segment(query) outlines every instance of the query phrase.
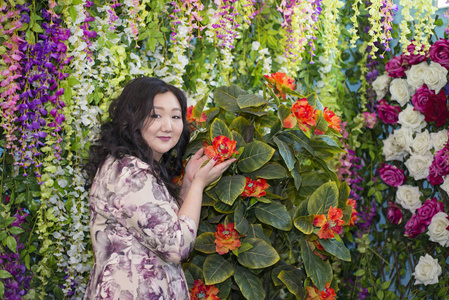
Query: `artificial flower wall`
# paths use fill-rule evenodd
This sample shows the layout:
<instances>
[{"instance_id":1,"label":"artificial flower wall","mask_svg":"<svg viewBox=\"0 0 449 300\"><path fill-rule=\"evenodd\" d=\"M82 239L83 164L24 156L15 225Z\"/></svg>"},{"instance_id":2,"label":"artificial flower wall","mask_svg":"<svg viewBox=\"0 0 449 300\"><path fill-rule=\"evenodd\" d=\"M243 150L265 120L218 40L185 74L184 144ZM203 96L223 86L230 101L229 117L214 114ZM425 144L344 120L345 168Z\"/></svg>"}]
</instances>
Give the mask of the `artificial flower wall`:
<instances>
[{"instance_id":1,"label":"artificial flower wall","mask_svg":"<svg viewBox=\"0 0 449 300\"><path fill-rule=\"evenodd\" d=\"M332 169L339 168L338 177L352 187L351 200L344 205L363 208L357 228L369 233L371 221L375 215L375 206L363 206L361 155L357 157L359 134L368 134L376 122L375 107L372 100L380 63L376 58L388 57L398 53L390 44L392 37L399 36L405 53L409 44L421 46L425 56L430 46L427 38L434 27L433 18L434 9L428 1L406 1L374 0L370 2L329 0L299 1L147 1L139 0L127 1L51 0L47 1L12 1L0 3L0 56L0 104L2 109L0 150L1 164L1 248L0 292L6 298L42 298L46 295L57 298L82 298L93 260L89 232L88 192L84 187L82 167L89 145L95 141L101 121L107 118L106 111L109 101L119 94L121 88L129 79L143 75L159 77L184 89L193 105L205 97L209 107L217 106L206 96L218 87L227 84L236 84L248 91L259 95L264 78L279 71L296 79L274 92L282 100L282 94L293 87L303 95L318 96L321 103L351 121L342 124L343 142L346 152L340 165L328 160L325 165ZM304 103L298 103L297 108L285 115L285 125L296 126L291 121L308 129L317 127L313 119L303 124L301 110L310 108ZM245 192L253 199L263 196L267 183L250 178ZM321 291L308 284L308 296L334 295L334 288L324 284ZM322 228L338 217L329 210L317 217L316 228ZM336 117L328 108L320 116L338 132ZM196 119L191 128L200 130L207 118L199 112L192 112ZM215 295L218 291L198 281L193 288ZM385 110L394 125L395 116L389 111L399 112L396 103L387 102L392 107ZM359 93L355 96L346 85L361 82ZM403 10L402 31L392 18ZM359 56L354 66L347 60L352 50ZM348 105L348 98L356 102L352 110L361 113L355 116ZM357 48L348 49L350 40ZM436 89L442 84L426 85ZM368 156L377 151L370 148ZM405 22L415 19L414 25ZM381 191L375 190L377 199Z\"/></svg>"}]
</instances>

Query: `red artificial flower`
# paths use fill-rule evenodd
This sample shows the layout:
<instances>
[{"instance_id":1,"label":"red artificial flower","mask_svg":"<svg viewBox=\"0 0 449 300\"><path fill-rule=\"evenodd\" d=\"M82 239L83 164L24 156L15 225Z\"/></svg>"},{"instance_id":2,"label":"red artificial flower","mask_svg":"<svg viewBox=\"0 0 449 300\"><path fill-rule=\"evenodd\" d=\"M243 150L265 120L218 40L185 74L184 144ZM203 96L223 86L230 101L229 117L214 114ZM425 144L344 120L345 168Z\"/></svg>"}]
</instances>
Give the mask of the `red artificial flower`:
<instances>
[{"instance_id":1,"label":"red artificial flower","mask_svg":"<svg viewBox=\"0 0 449 300\"><path fill-rule=\"evenodd\" d=\"M218 288L213 285L205 285L200 279L196 279L194 283L194 287L191 290L191 300L219 300L219 297L216 296L219 292Z\"/></svg>"},{"instance_id":2,"label":"red artificial flower","mask_svg":"<svg viewBox=\"0 0 449 300\"><path fill-rule=\"evenodd\" d=\"M314 250L318 250L325 251L324 247L321 244L318 239L312 242L309 241L309 244L314 254L319 257L323 260L324 260L328 257L327 256L316 251Z\"/></svg>"},{"instance_id":3,"label":"red artificial flower","mask_svg":"<svg viewBox=\"0 0 449 300\"><path fill-rule=\"evenodd\" d=\"M234 227L234 223L229 223L226 227L222 224L218 224L215 234L216 240L215 238L216 249L217 253L221 255L225 254L229 252L229 250L233 250L241 246L240 237L242 237Z\"/></svg>"},{"instance_id":4,"label":"red artificial flower","mask_svg":"<svg viewBox=\"0 0 449 300\"><path fill-rule=\"evenodd\" d=\"M340 117L339 117L331 110L326 107L324 110L323 114L324 118L327 122L329 127L339 132L341 130L340 126L341 122Z\"/></svg>"},{"instance_id":5,"label":"red artificial flower","mask_svg":"<svg viewBox=\"0 0 449 300\"><path fill-rule=\"evenodd\" d=\"M232 140L225 136L219 136L215 137L213 141L211 146L205 146L205 150L204 153L210 158L217 158L217 163L220 163L229 158L234 154L239 154L236 150L236 141Z\"/></svg>"},{"instance_id":6,"label":"red artificial flower","mask_svg":"<svg viewBox=\"0 0 449 300\"><path fill-rule=\"evenodd\" d=\"M292 114L296 117L298 125L299 125L300 129L304 131L308 130L311 126L315 126L316 124L317 112L308 102L306 98L301 98L294 103L291 108ZM285 119L284 122L285 124Z\"/></svg>"},{"instance_id":7,"label":"red artificial flower","mask_svg":"<svg viewBox=\"0 0 449 300\"><path fill-rule=\"evenodd\" d=\"M265 190L270 186L266 183L266 180L261 178L254 180L252 180L248 177L246 177L246 185L241 195L242 198L252 197L256 197L259 198L267 194Z\"/></svg>"},{"instance_id":8,"label":"red artificial flower","mask_svg":"<svg viewBox=\"0 0 449 300\"><path fill-rule=\"evenodd\" d=\"M273 73L270 75L264 75L274 88L278 91L277 96L285 100L286 99L286 95L285 93L287 89L285 88L289 88L293 90L295 89L295 86L294 79L281 72L276 72L278 73Z\"/></svg>"},{"instance_id":9,"label":"red artificial flower","mask_svg":"<svg viewBox=\"0 0 449 300\"><path fill-rule=\"evenodd\" d=\"M343 214L342 210L339 208L333 208L332 205L329 209L328 216L322 215L315 215L313 223L315 227L321 227L317 234L320 239L327 239L334 238L335 234L339 234L341 232L344 221L342 220Z\"/></svg>"},{"instance_id":10,"label":"red artificial flower","mask_svg":"<svg viewBox=\"0 0 449 300\"><path fill-rule=\"evenodd\" d=\"M172 182L177 185L180 186L182 185L183 180L185 172L185 168L187 163L187 160L184 160L183 163L183 169L181 170L181 174L177 176L174 178L173 178Z\"/></svg>"},{"instance_id":11,"label":"red artificial flower","mask_svg":"<svg viewBox=\"0 0 449 300\"><path fill-rule=\"evenodd\" d=\"M336 298L336 294L334 289L330 287L330 283L328 282L325 287L325 291L321 291L317 288L315 286L313 287L308 286L307 289L308 295L306 299L307 300L335 300Z\"/></svg>"},{"instance_id":12,"label":"red artificial flower","mask_svg":"<svg viewBox=\"0 0 449 300\"><path fill-rule=\"evenodd\" d=\"M357 205L355 200L351 198L349 198L346 203L347 205L351 205L352 207L352 212L351 217L349 223L350 226L354 226L355 225L355 221L358 219L357 214L357 213L356 209Z\"/></svg>"},{"instance_id":13,"label":"red artificial flower","mask_svg":"<svg viewBox=\"0 0 449 300\"><path fill-rule=\"evenodd\" d=\"M187 108L186 117L188 123L191 130L192 131L196 130L198 125L207 121L207 118L204 112L203 111L200 118L195 117L193 114L193 110L194 106L192 105Z\"/></svg>"}]
</instances>

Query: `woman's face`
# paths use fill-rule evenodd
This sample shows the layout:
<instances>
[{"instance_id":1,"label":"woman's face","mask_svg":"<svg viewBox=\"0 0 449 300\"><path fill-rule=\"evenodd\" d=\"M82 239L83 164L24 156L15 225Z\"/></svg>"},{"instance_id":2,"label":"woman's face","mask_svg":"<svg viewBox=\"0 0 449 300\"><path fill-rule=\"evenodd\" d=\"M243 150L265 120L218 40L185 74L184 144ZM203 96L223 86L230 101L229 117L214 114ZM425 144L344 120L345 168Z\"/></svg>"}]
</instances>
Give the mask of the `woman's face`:
<instances>
[{"instance_id":1,"label":"woman's face","mask_svg":"<svg viewBox=\"0 0 449 300\"><path fill-rule=\"evenodd\" d=\"M177 144L183 130L182 112L180 104L175 95L171 92L167 92L162 94L157 94L154 99L154 111L151 112L142 129L142 136L150 148L152 149L155 160L159 161L164 153L168 152L171 149Z\"/></svg>"}]
</instances>

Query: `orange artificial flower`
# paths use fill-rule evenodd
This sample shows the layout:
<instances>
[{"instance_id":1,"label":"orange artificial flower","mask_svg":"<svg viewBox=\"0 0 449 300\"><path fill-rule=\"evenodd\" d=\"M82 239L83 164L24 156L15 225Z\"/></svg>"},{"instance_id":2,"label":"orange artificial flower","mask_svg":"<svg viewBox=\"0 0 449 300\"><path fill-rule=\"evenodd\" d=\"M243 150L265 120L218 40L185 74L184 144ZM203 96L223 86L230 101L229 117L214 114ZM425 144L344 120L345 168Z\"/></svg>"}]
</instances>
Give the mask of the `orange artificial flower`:
<instances>
[{"instance_id":1,"label":"orange artificial flower","mask_svg":"<svg viewBox=\"0 0 449 300\"><path fill-rule=\"evenodd\" d=\"M308 286L307 289L308 295L306 299L307 300L335 300L336 298L336 294L334 289L330 287L330 283L328 282L325 287L325 290L323 291L318 290L315 286L313 287Z\"/></svg>"},{"instance_id":2,"label":"orange artificial flower","mask_svg":"<svg viewBox=\"0 0 449 300\"><path fill-rule=\"evenodd\" d=\"M332 205L329 209L328 216L322 215L315 215L313 223L315 227L321 227L317 234L320 239L327 239L334 238L335 234L339 234L341 232L344 221L342 220L343 214L342 210L339 208L333 208Z\"/></svg>"},{"instance_id":3,"label":"orange artificial flower","mask_svg":"<svg viewBox=\"0 0 449 300\"><path fill-rule=\"evenodd\" d=\"M312 126L316 126L316 119L318 115L316 110L309 104L306 98L301 98L294 103L291 108L292 114L296 117L297 121L298 124L301 130L306 131Z\"/></svg>"},{"instance_id":4,"label":"orange artificial flower","mask_svg":"<svg viewBox=\"0 0 449 300\"><path fill-rule=\"evenodd\" d=\"M264 75L271 84L278 92L276 95L281 98L285 100L286 98L286 93L285 95L286 88L289 88L293 90L295 89L295 86L294 79L281 72L276 72L278 73L273 73L270 75Z\"/></svg>"},{"instance_id":5,"label":"orange artificial flower","mask_svg":"<svg viewBox=\"0 0 449 300\"><path fill-rule=\"evenodd\" d=\"M232 140L225 136L219 136L215 137L212 143L212 146L205 146L205 150L204 153L210 158L217 158L217 163L220 163L229 158L234 154L239 154L236 150L236 141Z\"/></svg>"},{"instance_id":6,"label":"orange artificial flower","mask_svg":"<svg viewBox=\"0 0 449 300\"><path fill-rule=\"evenodd\" d=\"M240 237L242 237L234 227L234 223L229 223L226 227L222 224L218 224L215 234L216 240L215 238L216 249L217 253L221 255L225 254L229 252L229 250L233 250L241 246Z\"/></svg>"},{"instance_id":7,"label":"orange artificial flower","mask_svg":"<svg viewBox=\"0 0 449 300\"><path fill-rule=\"evenodd\" d=\"M194 286L191 290L191 300L219 300L219 297L216 296L219 292L218 288L213 285L205 285L200 279L196 279L194 282Z\"/></svg>"},{"instance_id":8,"label":"orange artificial flower","mask_svg":"<svg viewBox=\"0 0 449 300\"><path fill-rule=\"evenodd\" d=\"M270 186L266 183L266 179L264 179L260 178L255 180L251 180L251 178L247 177L246 178L246 185L241 195L242 198L253 197L255 197L259 198L267 194L265 190Z\"/></svg>"},{"instance_id":9,"label":"orange artificial flower","mask_svg":"<svg viewBox=\"0 0 449 300\"><path fill-rule=\"evenodd\" d=\"M341 130L340 126L341 122L340 117L339 117L331 110L326 107L324 110L323 114L324 118L327 122L329 127L339 132Z\"/></svg>"},{"instance_id":10,"label":"orange artificial flower","mask_svg":"<svg viewBox=\"0 0 449 300\"><path fill-rule=\"evenodd\" d=\"M350 227L355 225L355 221L358 219L357 214L357 213L356 209L357 205L355 200L351 198L348 198L346 204L352 206L352 211L351 218L349 222Z\"/></svg>"},{"instance_id":11,"label":"orange artificial flower","mask_svg":"<svg viewBox=\"0 0 449 300\"><path fill-rule=\"evenodd\" d=\"M196 130L197 129L197 125L199 125L202 123L207 121L207 118L204 112L202 112L201 116L199 119L193 115L193 110L194 106L192 105L187 108L186 117L188 123L191 130L192 131Z\"/></svg>"},{"instance_id":12,"label":"orange artificial flower","mask_svg":"<svg viewBox=\"0 0 449 300\"><path fill-rule=\"evenodd\" d=\"M297 124L297 120L295 116L296 115L290 114L283 120L284 126L286 128L292 128Z\"/></svg>"},{"instance_id":13,"label":"orange artificial flower","mask_svg":"<svg viewBox=\"0 0 449 300\"><path fill-rule=\"evenodd\" d=\"M325 251L324 247L321 244L318 239L312 242L309 241L309 245L311 248L314 254L319 257L323 260L324 260L328 257L327 256L323 254L316 251L314 250L318 250Z\"/></svg>"}]
</instances>

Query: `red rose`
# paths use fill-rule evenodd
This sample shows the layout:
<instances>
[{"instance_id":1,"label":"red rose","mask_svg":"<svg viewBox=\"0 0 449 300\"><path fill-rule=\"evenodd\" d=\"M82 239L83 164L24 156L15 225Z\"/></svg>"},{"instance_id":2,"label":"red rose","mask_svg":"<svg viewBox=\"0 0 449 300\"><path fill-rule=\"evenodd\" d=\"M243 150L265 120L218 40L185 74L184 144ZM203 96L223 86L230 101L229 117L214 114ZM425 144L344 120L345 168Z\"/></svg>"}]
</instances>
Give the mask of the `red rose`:
<instances>
[{"instance_id":1,"label":"red rose","mask_svg":"<svg viewBox=\"0 0 449 300\"><path fill-rule=\"evenodd\" d=\"M398 78L405 76L405 72L408 68L406 62L402 56L398 56L393 58L386 64L385 68L388 73L389 77Z\"/></svg>"},{"instance_id":2,"label":"red rose","mask_svg":"<svg viewBox=\"0 0 449 300\"><path fill-rule=\"evenodd\" d=\"M414 106L414 110L418 111L423 114L424 114L426 104L429 100L429 96L430 97L436 93L432 90L428 89L427 85L424 84L423 86L418 88L412 98L412 102Z\"/></svg>"},{"instance_id":3,"label":"red rose","mask_svg":"<svg viewBox=\"0 0 449 300\"><path fill-rule=\"evenodd\" d=\"M446 68L449 68L449 41L444 39L441 39L437 41L430 47L429 53L430 59Z\"/></svg>"},{"instance_id":4,"label":"red rose","mask_svg":"<svg viewBox=\"0 0 449 300\"><path fill-rule=\"evenodd\" d=\"M395 125L398 121L398 116L401 111L400 107L399 106L395 106L389 105L387 104L386 100L382 99L382 100L378 101L377 111L378 113L379 119L386 124L390 124Z\"/></svg>"},{"instance_id":5,"label":"red rose","mask_svg":"<svg viewBox=\"0 0 449 300\"><path fill-rule=\"evenodd\" d=\"M428 100L425 105L424 111L425 121L430 122L435 121L437 126L443 126L446 122L447 117L449 117L447 106L447 99L445 94L442 89L438 95L429 95Z\"/></svg>"}]
</instances>

